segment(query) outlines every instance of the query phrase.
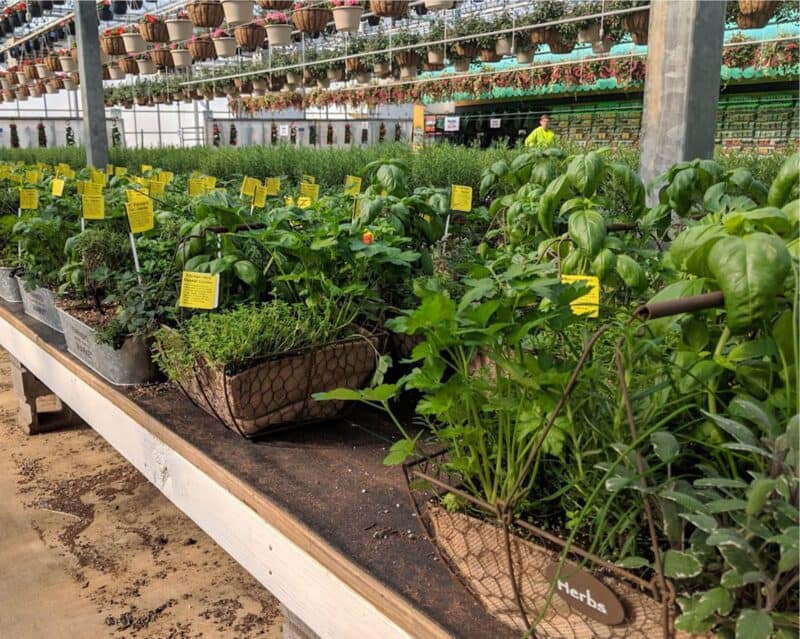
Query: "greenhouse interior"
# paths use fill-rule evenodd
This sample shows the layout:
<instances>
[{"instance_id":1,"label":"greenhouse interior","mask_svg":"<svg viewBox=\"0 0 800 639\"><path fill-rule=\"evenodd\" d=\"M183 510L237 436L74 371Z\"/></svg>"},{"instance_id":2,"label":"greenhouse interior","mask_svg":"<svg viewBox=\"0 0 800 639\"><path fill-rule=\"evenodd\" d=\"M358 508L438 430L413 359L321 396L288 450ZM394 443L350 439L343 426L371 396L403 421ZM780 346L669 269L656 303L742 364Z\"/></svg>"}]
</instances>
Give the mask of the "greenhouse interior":
<instances>
[{"instance_id":1,"label":"greenhouse interior","mask_svg":"<svg viewBox=\"0 0 800 639\"><path fill-rule=\"evenodd\" d=\"M800 633L800 115L800 4L791 0L5 0L0 5L0 524L0 637L283 638L792 639Z\"/></svg>"}]
</instances>

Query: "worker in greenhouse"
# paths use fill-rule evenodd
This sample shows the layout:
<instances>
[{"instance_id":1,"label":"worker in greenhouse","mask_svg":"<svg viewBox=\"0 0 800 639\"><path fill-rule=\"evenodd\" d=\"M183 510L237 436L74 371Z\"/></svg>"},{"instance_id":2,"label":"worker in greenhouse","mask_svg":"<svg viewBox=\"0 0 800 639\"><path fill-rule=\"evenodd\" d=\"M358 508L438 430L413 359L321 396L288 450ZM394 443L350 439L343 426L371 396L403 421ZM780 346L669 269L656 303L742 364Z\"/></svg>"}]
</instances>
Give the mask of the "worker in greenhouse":
<instances>
[{"instance_id":1,"label":"worker in greenhouse","mask_svg":"<svg viewBox=\"0 0 800 639\"><path fill-rule=\"evenodd\" d=\"M553 144L555 135L553 131L550 128L550 120L549 115L545 113L540 118L540 126L536 128L529 134L525 140L525 146L529 147L540 146L549 146Z\"/></svg>"}]
</instances>

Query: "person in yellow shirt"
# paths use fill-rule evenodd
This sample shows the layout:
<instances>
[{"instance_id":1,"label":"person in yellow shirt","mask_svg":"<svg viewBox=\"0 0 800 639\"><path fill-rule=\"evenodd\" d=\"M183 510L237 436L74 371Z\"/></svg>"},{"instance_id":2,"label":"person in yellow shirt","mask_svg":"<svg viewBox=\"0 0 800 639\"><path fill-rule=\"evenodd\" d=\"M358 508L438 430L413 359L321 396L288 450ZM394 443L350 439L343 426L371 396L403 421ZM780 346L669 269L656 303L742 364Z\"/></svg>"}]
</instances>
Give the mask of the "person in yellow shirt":
<instances>
[{"instance_id":1,"label":"person in yellow shirt","mask_svg":"<svg viewBox=\"0 0 800 639\"><path fill-rule=\"evenodd\" d=\"M550 119L547 114L543 114L540 119L540 126L534 129L527 137L524 143L526 147L543 146L549 146L553 144L555 136L554 132L549 128L550 124Z\"/></svg>"}]
</instances>

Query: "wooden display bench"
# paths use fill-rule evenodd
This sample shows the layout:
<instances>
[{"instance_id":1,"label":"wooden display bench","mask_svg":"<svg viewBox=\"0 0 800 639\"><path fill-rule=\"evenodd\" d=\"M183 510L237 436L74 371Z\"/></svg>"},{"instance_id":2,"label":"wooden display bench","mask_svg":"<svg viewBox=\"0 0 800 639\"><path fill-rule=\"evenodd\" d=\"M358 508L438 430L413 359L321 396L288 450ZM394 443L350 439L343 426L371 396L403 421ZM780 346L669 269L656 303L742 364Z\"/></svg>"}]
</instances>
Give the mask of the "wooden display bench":
<instances>
[{"instance_id":1,"label":"wooden display bench","mask_svg":"<svg viewBox=\"0 0 800 639\"><path fill-rule=\"evenodd\" d=\"M170 384L141 388L114 388L67 354L63 337L24 315L20 306L0 302L0 343L40 385L38 391L50 390L96 431L278 599L289 612L284 632L286 638L391 639L396 637L497 639L516 635L492 618L447 570L419 526L410 503L401 470L381 464L396 435L393 426L372 411L355 412L349 421L340 420L283 432L259 442L247 442L199 409Z\"/></svg>"}]
</instances>

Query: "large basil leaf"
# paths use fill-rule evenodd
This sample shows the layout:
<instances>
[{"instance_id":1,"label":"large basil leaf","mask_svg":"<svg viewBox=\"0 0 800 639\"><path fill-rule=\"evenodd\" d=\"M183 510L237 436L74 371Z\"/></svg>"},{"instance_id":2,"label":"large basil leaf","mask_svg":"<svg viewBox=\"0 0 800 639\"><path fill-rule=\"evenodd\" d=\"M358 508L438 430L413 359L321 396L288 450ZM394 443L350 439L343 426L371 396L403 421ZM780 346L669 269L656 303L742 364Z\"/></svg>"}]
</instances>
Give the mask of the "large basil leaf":
<instances>
[{"instance_id":1,"label":"large basil leaf","mask_svg":"<svg viewBox=\"0 0 800 639\"><path fill-rule=\"evenodd\" d=\"M778 173L769 190L768 197L768 203L770 206L781 207L793 199L798 198L797 193L800 180L800 154L793 154L784 163Z\"/></svg>"},{"instance_id":2,"label":"large basil leaf","mask_svg":"<svg viewBox=\"0 0 800 639\"><path fill-rule=\"evenodd\" d=\"M781 238L762 233L755 233L743 238L731 236L717 242L708 255L708 266L721 288L725 298L728 328L735 333L745 331L757 321L767 318L775 309L777 296L783 292L784 281L791 268L791 258Z\"/></svg>"},{"instance_id":3,"label":"large basil leaf","mask_svg":"<svg viewBox=\"0 0 800 639\"><path fill-rule=\"evenodd\" d=\"M676 213L682 216L689 212L698 190L699 184L698 175L696 169L688 168L677 173L674 178L666 189L665 194L669 204Z\"/></svg>"},{"instance_id":4,"label":"large basil leaf","mask_svg":"<svg viewBox=\"0 0 800 639\"><path fill-rule=\"evenodd\" d=\"M711 275L708 265L708 255L715 244L728 236L720 225L712 224L699 224L685 230L675 238L669 252L669 258L676 269L702 277Z\"/></svg>"},{"instance_id":5,"label":"large basil leaf","mask_svg":"<svg viewBox=\"0 0 800 639\"><path fill-rule=\"evenodd\" d=\"M644 272L638 262L628 255L620 254L616 260L616 269L626 286L634 290L642 289L648 283Z\"/></svg>"},{"instance_id":6,"label":"large basil leaf","mask_svg":"<svg viewBox=\"0 0 800 639\"><path fill-rule=\"evenodd\" d=\"M766 207L748 211L737 211L726 215L723 221L726 230L733 234L739 234L750 233L754 231L761 231L774 233L778 235L785 236L792 231L792 225L786 213L779 209L772 207Z\"/></svg>"},{"instance_id":7,"label":"large basil leaf","mask_svg":"<svg viewBox=\"0 0 800 639\"><path fill-rule=\"evenodd\" d=\"M616 256L614 252L607 248L603 248L597 255L592 262L592 272L601 280L603 280L614 271L616 264Z\"/></svg>"},{"instance_id":8,"label":"large basil leaf","mask_svg":"<svg viewBox=\"0 0 800 639\"><path fill-rule=\"evenodd\" d=\"M576 245L586 254L590 257L594 257L603 246L603 243L606 236L606 228L604 219L601 214L592 210L586 209L570 214L568 222L568 230L571 238Z\"/></svg>"},{"instance_id":9,"label":"large basil leaf","mask_svg":"<svg viewBox=\"0 0 800 639\"><path fill-rule=\"evenodd\" d=\"M575 157L568 165L566 176L570 184L585 197L589 197L594 194L603 177L605 168L603 160L597 152L590 152Z\"/></svg>"}]
</instances>

